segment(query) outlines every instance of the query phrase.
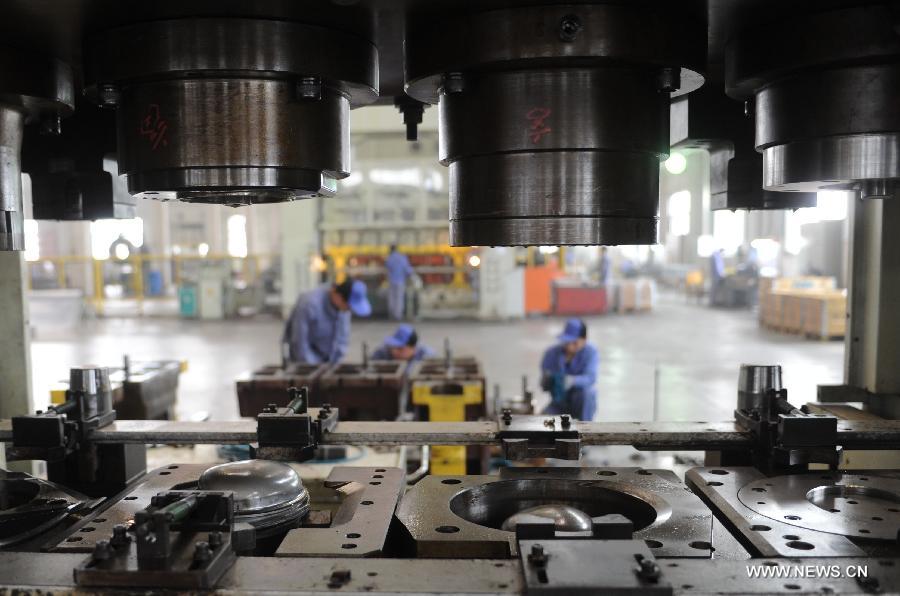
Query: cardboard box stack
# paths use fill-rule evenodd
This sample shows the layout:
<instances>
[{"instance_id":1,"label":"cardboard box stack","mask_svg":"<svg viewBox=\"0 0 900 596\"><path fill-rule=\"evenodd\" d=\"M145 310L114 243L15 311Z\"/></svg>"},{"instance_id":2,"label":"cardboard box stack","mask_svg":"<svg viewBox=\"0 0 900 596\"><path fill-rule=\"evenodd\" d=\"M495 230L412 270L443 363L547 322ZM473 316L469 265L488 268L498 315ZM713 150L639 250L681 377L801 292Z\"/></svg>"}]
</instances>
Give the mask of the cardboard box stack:
<instances>
[{"instance_id":1,"label":"cardboard box stack","mask_svg":"<svg viewBox=\"0 0 900 596\"><path fill-rule=\"evenodd\" d=\"M788 278L764 278L760 280L759 319L760 325L766 328L786 333L801 334L814 338L827 339L843 337L846 327L846 290L836 289L835 278L807 276Z\"/></svg>"}]
</instances>

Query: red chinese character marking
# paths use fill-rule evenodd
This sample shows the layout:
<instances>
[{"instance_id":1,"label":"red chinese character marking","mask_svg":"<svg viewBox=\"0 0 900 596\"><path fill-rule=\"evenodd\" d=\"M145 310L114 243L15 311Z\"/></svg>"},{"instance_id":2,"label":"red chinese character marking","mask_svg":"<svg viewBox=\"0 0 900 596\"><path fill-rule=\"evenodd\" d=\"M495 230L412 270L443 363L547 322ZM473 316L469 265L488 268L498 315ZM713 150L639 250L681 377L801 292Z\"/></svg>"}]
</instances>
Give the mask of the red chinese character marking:
<instances>
[{"instance_id":1,"label":"red chinese character marking","mask_svg":"<svg viewBox=\"0 0 900 596\"><path fill-rule=\"evenodd\" d=\"M530 122L529 135L532 143L536 144L546 135L553 131L545 122L552 112L549 108L541 107L535 107L528 111L525 118Z\"/></svg>"},{"instance_id":2,"label":"red chinese character marking","mask_svg":"<svg viewBox=\"0 0 900 596\"><path fill-rule=\"evenodd\" d=\"M160 109L158 104L150 104L146 114L142 119L140 123L139 134L148 138L152 150L155 151L161 146L168 146L166 135L168 128L168 122L160 114Z\"/></svg>"}]
</instances>

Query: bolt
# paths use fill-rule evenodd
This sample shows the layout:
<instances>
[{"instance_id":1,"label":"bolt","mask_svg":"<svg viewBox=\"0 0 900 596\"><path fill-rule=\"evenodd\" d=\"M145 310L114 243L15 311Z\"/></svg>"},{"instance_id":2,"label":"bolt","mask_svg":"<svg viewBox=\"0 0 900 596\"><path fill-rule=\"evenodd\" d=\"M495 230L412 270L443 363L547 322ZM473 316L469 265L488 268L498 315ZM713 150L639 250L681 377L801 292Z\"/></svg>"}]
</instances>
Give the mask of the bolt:
<instances>
[{"instance_id":1,"label":"bolt","mask_svg":"<svg viewBox=\"0 0 900 596\"><path fill-rule=\"evenodd\" d=\"M278 412L277 411L277 404L273 403L270 403L265 406L262 410L263 413L269 413L269 414Z\"/></svg>"},{"instance_id":2,"label":"bolt","mask_svg":"<svg viewBox=\"0 0 900 596\"><path fill-rule=\"evenodd\" d=\"M660 576L660 570L658 565L652 560L647 558L644 558L639 561L639 569L637 572L638 576L645 580L656 581Z\"/></svg>"},{"instance_id":3,"label":"bolt","mask_svg":"<svg viewBox=\"0 0 900 596\"><path fill-rule=\"evenodd\" d=\"M98 540L95 545L95 547L92 555L95 560L107 560L111 558L112 554L109 541L105 540Z\"/></svg>"},{"instance_id":4,"label":"bolt","mask_svg":"<svg viewBox=\"0 0 900 596\"><path fill-rule=\"evenodd\" d=\"M200 562L204 562L209 561L212 557L212 551L208 542L202 541L198 541L195 545L194 560Z\"/></svg>"},{"instance_id":5,"label":"bolt","mask_svg":"<svg viewBox=\"0 0 900 596\"><path fill-rule=\"evenodd\" d=\"M464 81L461 73L454 72L452 73L448 73L444 75L442 83L442 89L445 94L450 94L461 93L464 89Z\"/></svg>"},{"instance_id":6,"label":"bolt","mask_svg":"<svg viewBox=\"0 0 900 596\"><path fill-rule=\"evenodd\" d=\"M528 556L528 563L536 567L542 567L546 566L549 557L545 554L543 546L539 544L536 544L532 546L530 554Z\"/></svg>"},{"instance_id":7,"label":"bolt","mask_svg":"<svg viewBox=\"0 0 900 596\"><path fill-rule=\"evenodd\" d=\"M61 134L61 125L62 117L57 113L47 115L41 121L41 134L48 135L57 136Z\"/></svg>"},{"instance_id":8,"label":"bolt","mask_svg":"<svg viewBox=\"0 0 900 596\"><path fill-rule=\"evenodd\" d=\"M119 103L120 95L118 88L112 84L105 84L100 86L98 94L99 103L103 107L114 107Z\"/></svg>"},{"instance_id":9,"label":"bolt","mask_svg":"<svg viewBox=\"0 0 900 596\"><path fill-rule=\"evenodd\" d=\"M506 408L502 410L502 419L505 425L509 426L511 424L512 414L511 409Z\"/></svg>"},{"instance_id":10,"label":"bolt","mask_svg":"<svg viewBox=\"0 0 900 596\"><path fill-rule=\"evenodd\" d=\"M864 591L872 593L880 592L880 583L877 577L865 577L857 576L856 579L857 582Z\"/></svg>"},{"instance_id":11,"label":"bolt","mask_svg":"<svg viewBox=\"0 0 900 596\"><path fill-rule=\"evenodd\" d=\"M544 426L549 427L555 427L556 422L555 418L549 418L544 420Z\"/></svg>"},{"instance_id":12,"label":"bolt","mask_svg":"<svg viewBox=\"0 0 900 596\"><path fill-rule=\"evenodd\" d=\"M575 15L566 15L561 19L559 27L559 37L561 41L568 42L573 42L583 26L579 17Z\"/></svg>"},{"instance_id":13,"label":"bolt","mask_svg":"<svg viewBox=\"0 0 900 596\"><path fill-rule=\"evenodd\" d=\"M322 99L322 84L321 79L314 77L303 77L298 82L296 87L297 91L297 95L299 99L310 100L318 100Z\"/></svg>"},{"instance_id":14,"label":"bolt","mask_svg":"<svg viewBox=\"0 0 900 596\"><path fill-rule=\"evenodd\" d=\"M113 547L118 548L127 545L131 539L128 535L126 526L123 524L116 524L113 528L113 535L110 542Z\"/></svg>"},{"instance_id":15,"label":"bolt","mask_svg":"<svg viewBox=\"0 0 900 596\"><path fill-rule=\"evenodd\" d=\"M676 91L680 88L681 78L681 71L680 67L665 67L660 70L657 76L657 82L659 90L663 92L667 92L671 93Z\"/></svg>"},{"instance_id":16,"label":"bolt","mask_svg":"<svg viewBox=\"0 0 900 596\"><path fill-rule=\"evenodd\" d=\"M561 422L563 428L569 428L571 424L571 419L570 415L566 414L564 414L560 416Z\"/></svg>"},{"instance_id":17,"label":"bolt","mask_svg":"<svg viewBox=\"0 0 900 596\"><path fill-rule=\"evenodd\" d=\"M219 547L222 543L222 536L220 532L216 531L214 532L210 532L208 536L208 544L214 549Z\"/></svg>"}]
</instances>

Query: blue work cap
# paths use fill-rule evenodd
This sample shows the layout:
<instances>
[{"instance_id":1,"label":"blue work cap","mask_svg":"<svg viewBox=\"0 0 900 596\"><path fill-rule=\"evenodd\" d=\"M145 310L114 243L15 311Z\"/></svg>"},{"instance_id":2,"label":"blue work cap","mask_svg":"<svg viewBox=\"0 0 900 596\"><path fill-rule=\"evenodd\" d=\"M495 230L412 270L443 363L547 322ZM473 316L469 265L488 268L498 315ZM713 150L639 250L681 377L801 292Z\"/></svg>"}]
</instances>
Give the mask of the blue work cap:
<instances>
[{"instance_id":1,"label":"blue work cap","mask_svg":"<svg viewBox=\"0 0 900 596\"><path fill-rule=\"evenodd\" d=\"M586 328L584 322L577 318L570 318L567 321L562 334L558 336L558 340L562 343L569 343L586 337Z\"/></svg>"},{"instance_id":2,"label":"blue work cap","mask_svg":"<svg viewBox=\"0 0 900 596\"><path fill-rule=\"evenodd\" d=\"M415 344L411 342L416 333L413 327L407 324L400 324L393 334L386 337L383 344L391 348L398 348Z\"/></svg>"},{"instance_id":3,"label":"blue work cap","mask_svg":"<svg viewBox=\"0 0 900 596\"><path fill-rule=\"evenodd\" d=\"M353 281L349 297L347 300L349 308L354 315L361 317L368 317L371 313L371 306L367 296L367 289L365 283L359 280Z\"/></svg>"}]
</instances>

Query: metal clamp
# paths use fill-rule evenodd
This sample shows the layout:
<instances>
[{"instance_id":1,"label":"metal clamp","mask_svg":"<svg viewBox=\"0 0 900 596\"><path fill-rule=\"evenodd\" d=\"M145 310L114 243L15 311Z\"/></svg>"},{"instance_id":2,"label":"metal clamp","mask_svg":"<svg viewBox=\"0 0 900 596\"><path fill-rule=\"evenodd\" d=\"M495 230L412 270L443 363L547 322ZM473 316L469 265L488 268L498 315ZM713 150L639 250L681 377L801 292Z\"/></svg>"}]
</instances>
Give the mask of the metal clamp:
<instances>
[{"instance_id":1,"label":"metal clamp","mask_svg":"<svg viewBox=\"0 0 900 596\"><path fill-rule=\"evenodd\" d=\"M569 415L551 416L534 416L512 415L511 410L505 409L498 420L498 436L506 459L517 460L544 457L572 460L579 460L581 443L580 432L575 428L573 420Z\"/></svg>"}]
</instances>

